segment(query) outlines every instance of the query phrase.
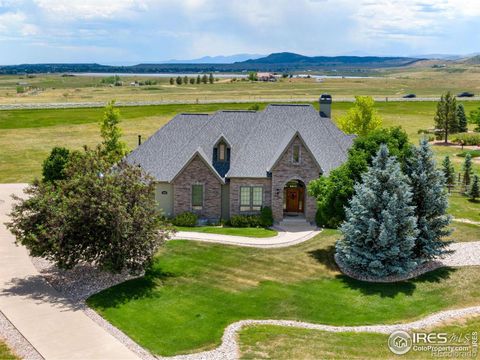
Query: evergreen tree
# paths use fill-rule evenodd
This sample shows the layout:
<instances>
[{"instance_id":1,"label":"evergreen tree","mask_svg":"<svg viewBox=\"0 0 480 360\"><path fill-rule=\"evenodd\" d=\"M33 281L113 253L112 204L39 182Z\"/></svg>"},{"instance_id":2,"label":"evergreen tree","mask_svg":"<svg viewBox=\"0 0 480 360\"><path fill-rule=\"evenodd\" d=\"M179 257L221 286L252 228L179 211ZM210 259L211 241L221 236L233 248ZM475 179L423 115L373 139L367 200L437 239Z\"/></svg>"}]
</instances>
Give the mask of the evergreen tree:
<instances>
[{"instance_id":1,"label":"evergreen tree","mask_svg":"<svg viewBox=\"0 0 480 360\"><path fill-rule=\"evenodd\" d=\"M480 197L480 196L479 177L476 175L474 175L472 184L468 193L469 198L474 201L478 198Z\"/></svg>"},{"instance_id":2,"label":"evergreen tree","mask_svg":"<svg viewBox=\"0 0 480 360\"><path fill-rule=\"evenodd\" d=\"M113 100L106 105L104 112L103 119L101 123L102 150L102 152L106 159L110 164L114 164L121 160L127 154L127 148L125 143L120 140L121 136L121 131L119 127L120 119L120 114L119 110L115 108L115 101Z\"/></svg>"},{"instance_id":3,"label":"evergreen tree","mask_svg":"<svg viewBox=\"0 0 480 360\"><path fill-rule=\"evenodd\" d=\"M447 236L451 233L447 228L451 221L450 217L446 214L448 205L447 195L445 191L445 177L441 170L437 170L433 154L427 140L422 139L419 147L413 149L412 157L408 159L405 167L407 177L413 193L412 202L414 208L418 231L418 235L415 244L414 253L419 263L430 260L446 253L447 242L442 241L443 237Z\"/></svg>"},{"instance_id":4,"label":"evergreen tree","mask_svg":"<svg viewBox=\"0 0 480 360\"><path fill-rule=\"evenodd\" d=\"M448 135L457 131L458 127L458 124L456 116L457 107L456 104L456 98L449 92L445 93L447 94L441 96L441 100L437 104L437 109L435 117L435 127L443 132L445 144L448 142Z\"/></svg>"},{"instance_id":5,"label":"evergreen tree","mask_svg":"<svg viewBox=\"0 0 480 360\"><path fill-rule=\"evenodd\" d=\"M201 80L200 75L197 75L196 84L200 84L201 82Z\"/></svg>"},{"instance_id":6,"label":"evergreen tree","mask_svg":"<svg viewBox=\"0 0 480 360\"><path fill-rule=\"evenodd\" d=\"M189 83L193 85L194 83L195 85L195 77L194 79L193 77L189 79Z\"/></svg>"},{"instance_id":7,"label":"evergreen tree","mask_svg":"<svg viewBox=\"0 0 480 360\"><path fill-rule=\"evenodd\" d=\"M472 165L472 158L470 153L467 153L462 167L463 175L463 183L465 187L465 191L467 189L471 182L472 172L473 172Z\"/></svg>"},{"instance_id":8,"label":"evergreen tree","mask_svg":"<svg viewBox=\"0 0 480 360\"><path fill-rule=\"evenodd\" d=\"M476 132L480 132L480 107L475 110L473 110L470 112L469 121L473 124L475 125L474 131Z\"/></svg>"},{"instance_id":9,"label":"evergreen tree","mask_svg":"<svg viewBox=\"0 0 480 360\"><path fill-rule=\"evenodd\" d=\"M457 107L457 111L456 115L458 122L458 132L468 132L467 118L465 112L464 105L461 103L459 103Z\"/></svg>"},{"instance_id":10,"label":"evergreen tree","mask_svg":"<svg viewBox=\"0 0 480 360\"><path fill-rule=\"evenodd\" d=\"M171 77L170 80L170 85L174 85L175 82L174 78Z\"/></svg>"},{"instance_id":11,"label":"evergreen tree","mask_svg":"<svg viewBox=\"0 0 480 360\"><path fill-rule=\"evenodd\" d=\"M395 157L389 157L389 152L386 146L382 145L374 159L372 165L362 176L362 182L355 185L355 193L346 210L346 220L340 228L343 235L342 239L337 242L336 249L337 258L348 268L361 275L380 278L392 275L401 275L409 272L417 265L413 251L418 233L413 205L411 207L412 193L406 177L401 171L400 166Z\"/></svg>"},{"instance_id":12,"label":"evergreen tree","mask_svg":"<svg viewBox=\"0 0 480 360\"><path fill-rule=\"evenodd\" d=\"M70 151L66 148L62 147L54 147L51 152L48 158L44 160L42 168L43 182L51 182L59 180L64 180L66 177L65 168L69 160L70 155Z\"/></svg>"},{"instance_id":13,"label":"evergreen tree","mask_svg":"<svg viewBox=\"0 0 480 360\"><path fill-rule=\"evenodd\" d=\"M184 76L183 81L184 84L187 85L189 81L188 80L188 76Z\"/></svg>"},{"instance_id":14,"label":"evergreen tree","mask_svg":"<svg viewBox=\"0 0 480 360\"><path fill-rule=\"evenodd\" d=\"M445 157L442 163L442 170L445 181L445 183L449 189L454 186L455 182L455 172L454 167L450 160L449 156L445 156Z\"/></svg>"},{"instance_id":15,"label":"evergreen tree","mask_svg":"<svg viewBox=\"0 0 480 360\"><path fill-rule=\"evenodd\" d=\"M202 82L203 84L207 84L208 80L207 76L205 73L202 77Z\"/></svg>"},{"instance_id":16,"label":"evergreen tree","mask_svg":"<svg viewBox=\"0 0 480 360\"><path fill-rule=\"evenodd\" d=\"M182 78L179 76L177 76L176 80L176 84L179 85L183 84L182 83Z\"/></svg>"},{"instance_id":17,"label":"evergreen tree","mask_svg":"<svg viewBox=\"0 0 480 360\"><path fill-rule=\"evenodd\" d=\"M214 78L212 73L210 73L209 76L209 83L212 84L214 83Z\"/></svg>"}]
</instances>

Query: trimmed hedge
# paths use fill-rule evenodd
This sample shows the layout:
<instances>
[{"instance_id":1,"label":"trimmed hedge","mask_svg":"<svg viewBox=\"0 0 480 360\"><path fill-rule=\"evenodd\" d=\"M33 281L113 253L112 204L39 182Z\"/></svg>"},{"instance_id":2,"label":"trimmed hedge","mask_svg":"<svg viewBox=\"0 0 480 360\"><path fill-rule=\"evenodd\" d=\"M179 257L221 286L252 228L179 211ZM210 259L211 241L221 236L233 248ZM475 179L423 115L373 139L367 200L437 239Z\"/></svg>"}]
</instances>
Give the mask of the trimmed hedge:
<instances>
[{"instance_id":1,"label":"trimmed hedge","mask_svg":"<svg viewBox=\"0 0 480 360\"><path fill-rule=\"evenodd\" d=\"M235 215L231 217L230 222L230 226L235 227L257 227L255 228L262 227L266 228L273 225L273 215L272 211L270 207L262 207L261 211L259 215Z\"/></svg>"},{"instance_id":2,"label":"trimmed hedge","mask_svg":"<svg viewBox=\"0 0 480 360\"><path fill-rule=\"evenodd\" d=\"M196 226L198 218L199 217L195 214L191 212L185 212L178 215L174 218L172 220L173 225L177 226L192 227Z\"/></svg>"}]
</instances>

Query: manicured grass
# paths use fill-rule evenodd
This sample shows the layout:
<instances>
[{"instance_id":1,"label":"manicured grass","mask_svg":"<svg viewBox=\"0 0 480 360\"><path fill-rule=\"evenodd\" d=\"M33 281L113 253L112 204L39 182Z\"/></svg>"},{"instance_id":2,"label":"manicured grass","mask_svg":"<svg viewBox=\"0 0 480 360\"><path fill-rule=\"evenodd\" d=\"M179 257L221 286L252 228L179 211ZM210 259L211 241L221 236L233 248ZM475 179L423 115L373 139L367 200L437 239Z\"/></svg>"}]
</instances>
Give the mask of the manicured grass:
<instances>
[{"instance_id":1,"label":"manicured grass","mask_svg":"<svg viewBox=\"0 0 480 360\"><path fill-rule=\"evenodd\" d=\"M2 342L0 338L0 359L3 360L19 360L19 358L13 354L3 341Z\"/></svg>"},{"instance_id":2,"label":"manicured grass","mask_svg":"<svg viewBox=\"0 0 480 360\"><path fill-rule=\"evenodd\" d=\"M327 324L346 325L389 323L409 321L443 309L476 305L480 296L480 274L478 266L458 269L440 269L415 280L394 284L369 284L353 280L339 274L333 261L334 243L339 234L332 230L326 230L312 240L289 248L269 249L242 248L185 241L169 241L158 256L152 269L145 277L124 283L92 296L87 303L140 344L156 354L169 355L209 349L219 344L224 328L234 321L248 318L263 319L268 318L301 320Z\"/></svg>"},{"instance_id":3,"label":"manicured grass","mask_svg":"<svg viewBox=\"0 0 480 360\"><path fill-rule=\"evenodd\" d=\"M240 343L241 359L338 359L393 359L397 358L408 359L433 359L431 353L427 352L412 351L400 357L391 353L387 346L388 335L378 334L345 332L341 333L333 333L315 330L299 329L274 326L254 326L243 329L240 333L239 339ZM438 326L431 329L424 329L428 332L447 333L449 337L456 333L457 336L471 334L480 330L480 318L474 318L469 320L457 322L447 325Z\"/></svg>"},{"instance_id":4,"label":"manicured grass","mask_svg":"<svg viewBox=\"0 0 480 360\"><path fill-rule=\"evenodd\" d=\"M446 239L455 242L465 242L480 241L480 225L464 223L455 221L454 220L450 226L453 231L451 235Z\"/></svg>"},{"instance_id":5,"label":"manicured grass","mask_svg":"<svg viewBox=\"0 0 480 360\"><path fill-rule=\"evenodd\" d=\"M279 233L276 231L271 229L259 228L239 228L231 227L209 226L199 226L195 227L175 227L179 231L189 231L202 233L206 233L228 235L241 236L259 238L266 238L275 236Z\"/></svg>"},{"instance_id":6,"label":"manicured grass","mask_svg":"<svg viewBox=\"0 0 480 360\"><path fill-rule=\"evenodd\" d=\"M480 157L480 150L467 150L462 152L458 154L457 155L457 156L465 158L467 154L470 154L472 158Z\"/></svg>"},{"instance_id":7,"label":"manicured grass","mask_svg":"<svg viewBox=\"0 0 480 360\"><path fill-rule=\"evenodd\" d=\"M458 193L452 193L449 197L449 213L456 218L460 218L472 220L480 223L480 200L474 201L468 199L468 197Z\"/></svg>"}]
</instances>

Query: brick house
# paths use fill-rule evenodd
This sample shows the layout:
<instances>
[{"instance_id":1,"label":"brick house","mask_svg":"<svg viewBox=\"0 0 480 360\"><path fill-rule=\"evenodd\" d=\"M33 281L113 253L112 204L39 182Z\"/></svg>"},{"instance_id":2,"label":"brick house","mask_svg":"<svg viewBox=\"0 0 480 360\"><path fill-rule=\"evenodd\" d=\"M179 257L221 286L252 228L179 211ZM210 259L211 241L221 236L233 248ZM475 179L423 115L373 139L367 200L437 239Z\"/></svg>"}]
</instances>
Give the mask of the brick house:
<instances>
[{"instance_id":1,"label":"brick house","mask_svg":"<svg viewBox=\"0 0 480 360\"><path fill-rule=\"evenodd\" d=\"M275 221L280 222L285 215L303 216L310 222L314 221L316 209L316 200L307 194L307 186L310 181L327 174L346 160L348 148L352 145L352 136L342 133L330 119L331 97L322 95L320 99L320 113L312 105L294 104L270 104L262 111L251 111L237 110L219 111L211 115L189 113L179 114L126 157L129 163L139 165L157 180L156 197L160 209L169 217L187 211L196 212L200 218L212 220L227 219L232 215L258 213L263 205L272 208Z\"/></svg>"}]
</instances>

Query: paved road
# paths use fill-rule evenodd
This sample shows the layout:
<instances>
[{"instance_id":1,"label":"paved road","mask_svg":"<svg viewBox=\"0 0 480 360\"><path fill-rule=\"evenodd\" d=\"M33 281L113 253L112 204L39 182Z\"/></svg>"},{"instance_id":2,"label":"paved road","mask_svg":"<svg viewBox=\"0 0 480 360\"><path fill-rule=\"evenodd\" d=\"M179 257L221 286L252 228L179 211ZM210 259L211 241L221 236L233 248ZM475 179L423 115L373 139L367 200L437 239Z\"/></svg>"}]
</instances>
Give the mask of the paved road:
<instances>
[{"instance_id":1,"label":"paved road","mask_svg":"<svg viewBox=\"0 0 480 360\"><path fill-rule=\"evenodd\" d=\"M314 102L319 99L311 97L303 98L270 98L254 97L250 99L240 99L234 98L230 99L194 100L184 100L144 101L116 101L117 106L145 106L175 104L203 104L226 103L287 103ZM56 102L52 103L22 103L0 104L0 110L31 109L51 109L74 108L89 108L104 107L107 102ZM421 102L438 101L440 97L420 97L412 99L408 99L395 97L373 97L377 102ZM334 102L355 102L355 97L334 97ZM461 98L460 101L480 101L480 96L468 98Z\"/></svg>"},{"instance_id":2,"label":"paved road","mask_svg":"<svg viewBox=\"0 0 480 360\"><path fill-rule=\"evenodd\" d=\"M7 318L46 360L68 360L72 359L93 360L123 359L127 360L139 358L111 335L63 297L47 283L43 279L32 264L25 248L13 245L14 237L3 224L9 219L6 214L10 211L12 200L9 195L12 193L21 194L24 184L1 184L0 189L0 309Z\"/></svg>"}]
</instances>

